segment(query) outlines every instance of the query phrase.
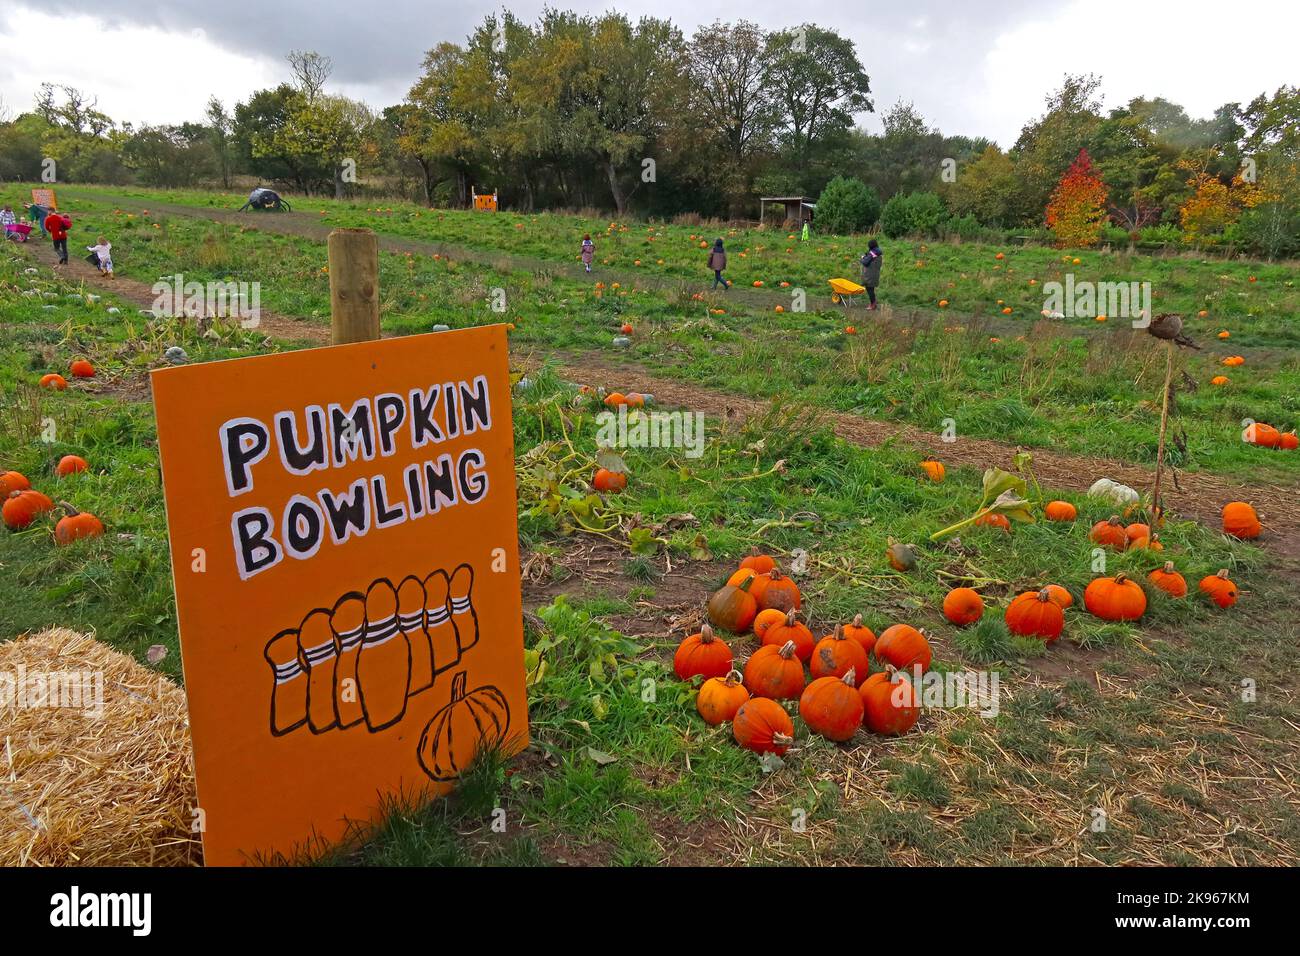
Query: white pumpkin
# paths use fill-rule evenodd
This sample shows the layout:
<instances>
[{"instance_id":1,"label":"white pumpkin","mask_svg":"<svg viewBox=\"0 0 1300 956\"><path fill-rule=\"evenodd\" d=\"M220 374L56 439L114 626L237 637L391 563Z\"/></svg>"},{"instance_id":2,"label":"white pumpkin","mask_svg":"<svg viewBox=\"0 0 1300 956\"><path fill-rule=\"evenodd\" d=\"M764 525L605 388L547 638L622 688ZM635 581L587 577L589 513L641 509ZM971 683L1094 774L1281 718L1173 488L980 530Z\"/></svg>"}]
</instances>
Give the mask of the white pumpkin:
<instances>
[{"instance_id":1,"label":"white pumpkin","mask_svg":"<svg viewBox=\"0 0 1300 956\"><path fill-rule=\"evenodd\" d=\"M1139 493L1131 487L1108 478L1101 478L1091 486L1088 493L1090 497L1099 498L1110 502L1118 506L1126 506L1137 503L1140 498Z\"/></svg>"}]
</instances>

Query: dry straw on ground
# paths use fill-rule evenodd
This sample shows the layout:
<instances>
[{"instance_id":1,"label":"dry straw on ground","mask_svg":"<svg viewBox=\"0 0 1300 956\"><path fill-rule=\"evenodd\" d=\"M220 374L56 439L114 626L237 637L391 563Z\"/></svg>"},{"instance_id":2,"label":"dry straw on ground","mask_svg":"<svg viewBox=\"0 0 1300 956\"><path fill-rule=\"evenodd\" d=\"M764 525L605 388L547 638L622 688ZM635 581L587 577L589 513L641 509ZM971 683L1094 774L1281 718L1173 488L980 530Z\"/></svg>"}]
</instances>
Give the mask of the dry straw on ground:
<instances>
[{"instance_id":1,"label":"dry straw on ground","mask_svg":"<svg viewBox=\"0 0 1300 956\"><path fill-rule=\"evenodd\" d=\"M102 714L89 707L18 706L17 699L0 700L0 865L195 865L201 861L200 843L191 828L195 798L193 765L185 696L181 688L133 660L86 635L62 628L54 628L0 644L0 675L84 672L100 675L103 697Z\"/></svg>"}]
</instances>

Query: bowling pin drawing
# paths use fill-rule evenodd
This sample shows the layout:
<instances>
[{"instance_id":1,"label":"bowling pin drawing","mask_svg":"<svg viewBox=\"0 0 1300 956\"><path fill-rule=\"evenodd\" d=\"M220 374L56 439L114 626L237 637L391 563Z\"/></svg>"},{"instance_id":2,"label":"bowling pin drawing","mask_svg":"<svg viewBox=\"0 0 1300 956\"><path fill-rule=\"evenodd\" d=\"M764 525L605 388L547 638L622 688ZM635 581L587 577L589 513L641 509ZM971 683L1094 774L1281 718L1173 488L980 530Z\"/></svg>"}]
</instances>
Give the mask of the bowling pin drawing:
<instances>
[{"instance_id":1,"label":"bowling pin drawing","mask_svg":"<svg viewBox=\"0 0 1300 956\"><path fill-rule=\"evenodd\" d=\"M432 646L425 628L425 590L421 580L413 576L408 576L399 583L397 591L398 623L409 644L411 655L410 694L416 694L432 686L434 679L434 666Z\"/></svg>"},{"instance_id":2,"label":"bowling pin drawing","mask_svg":"<svg viewBox=\"0 0 1300 956\"><path fill-rule=\"evenodd\" d=\"M455 628L452 623L449 602L449 580L445 571L438 569L427 576L423 582L425 594L425 629L431 644L435 673L440 673L458 664L460 659L460 650L457 640Z\"/></svg>"},{"instance_id":3,"label":"bowling pin drawing","mask_svg":"<svg viewBox=\"0 0 1300 956\"><path fill-rule=\"evenodd\" d=\"M284 735L304 724L307 719L307 681L298 654L299 650L297 630L290 629L281 632L270 640L264 650L264 654L272 669L274 676L271 699L270 716L270 729L274 736Z\"/></svg>"},{"instance_id":4,"label":"bowling pin drawing","mask_svg":"<svg viewBox=\"0 0 1300 956\"><path fill-rule=\"evenodd\" d=\"M329 618L337 648L337 662L335 671L334 696L339 728L347 728L361 722L364 718L357 676L357 659L364 634L365 616L365 596L358 592L350 592L337 601Z\"/></svg>"},{"instance_id":5,"label":"bowling pin drawing","mask_svg":"<svg viewBox=\"0 0 1300 956\"><path fill-rule=\"evenodd\" d=\"M387 579L378 579L369 586L365 598L365 634L357 658L356 666L359 694L368 729L373 733L386 728L401 720L405 712L411 677L411 648L398 623L397 591Z\"/></svg>"},{"instance_id":6,"label":"bowling pin drawing","mask_svg":"<svg viewBox=\"0 0 1300 956\"><path fill-rule=\"evenodd\" d=\"M472 602L472 590L474 574L472 567L467 564L460 564L450 577L449 598L453 624L455 629L458 648L461 654L476 644L479 639L479 627L477 615Z\"/></svg>"},{"instance_id":7,"label":"bowling pin drawing","mask_svg":"<svg viewBox=\"0 0 1300 956\"><path fill-rule=\"evenodd\" d=\"M338 659L338 650L331 624L331 611L318 607L309 613L298 629L298 644L307 672L307 722L312 733L318 734L338 725L338 717L335 694L335 682Z\"/></svg>"}]
</instances>

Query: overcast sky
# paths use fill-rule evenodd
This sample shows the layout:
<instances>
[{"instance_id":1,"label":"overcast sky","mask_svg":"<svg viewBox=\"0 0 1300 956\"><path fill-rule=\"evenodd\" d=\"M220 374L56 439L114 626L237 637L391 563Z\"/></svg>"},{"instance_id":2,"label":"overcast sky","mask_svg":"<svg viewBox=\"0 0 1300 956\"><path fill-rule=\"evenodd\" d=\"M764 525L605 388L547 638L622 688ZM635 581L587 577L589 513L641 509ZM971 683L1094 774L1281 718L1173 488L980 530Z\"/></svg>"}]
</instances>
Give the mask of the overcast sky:
<instances>
[{"instance_id":1,"label":"overcast sky","mask_svg":"<svg viewBox=\"0 0 1300 956\"><path fill-rule=\"evenodd\" d=\"M742 3L701 3L696 0L627 0L619 3L551 0L558 8L597 13L612 7L632 16L667 16L688 34L713 19L752 19L765 28L790 27L809 20L852 38L871 80L877 111L858 118L863 128L879 130L879 114L899 99L911 101L930 123L951 134L986 135L1007 147L1067 72L1101 74L1106 107L1121 105L1134 95L1163 96L1183 105L1195 117L1209 116L1223 102L1242 101L1300 80L1296 42L1300 34L1300 4L1291 0L1252 0L1248 4L1203 0L927 0L888 2L877 0L746 0ZM335 69L329 87L380 108L400 101L416 76L423 52L442 40L463 41L473 25L499 6L431 0L54 0L4 0L0 10L0 99L11 114L29 109L41 81L72 85L98 96L98 107L120 122L171 123L199 119L210 94L231 104L288 77L284 54L291 49L315 49L333 58ZM519 0L508 7L525 20L535 20L545 0Z\"/></svg>"}]
</instances>

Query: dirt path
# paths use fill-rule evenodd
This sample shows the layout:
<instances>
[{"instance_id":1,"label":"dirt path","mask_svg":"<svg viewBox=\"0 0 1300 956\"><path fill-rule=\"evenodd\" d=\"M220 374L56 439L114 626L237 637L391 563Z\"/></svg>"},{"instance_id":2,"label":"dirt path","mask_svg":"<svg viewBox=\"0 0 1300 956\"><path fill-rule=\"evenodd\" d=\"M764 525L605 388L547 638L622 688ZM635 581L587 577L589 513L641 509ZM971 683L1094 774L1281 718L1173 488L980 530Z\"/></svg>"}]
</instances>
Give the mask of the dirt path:
<instances>
[{"instance_id":1,"label":"dirt path","mask_svg":"<svg viewBox=\"0 0 1300 956\"><path fill-rule=\"evenodd\" d=\"M1171 511L1217 528L1224 502L1243 499L1255 505L1266 525L1266 540L1272 548L1293 561L1300 561L1300 495L1294 487L1252 482L1197 471L1178 475L1178 487L1168 487L1165 497ZM761 414L771 407L769 402L704 388L655 374L634 363L615 364L589 355L562 355L561 373L570 380L653 393L660 406L697 410L714 417ZM1018 447L989 439L965 438L948 445L936 435L910 425L868 419L842 412L817 409L839 437L861 447L875 447L889 440L901 441L950 465L1011 468ZM1154 475L1150 468L1125 462L1033 449L1034 467L1042 483L1083 491L1099 477L1108 477L1142 490L1149 488ZM319 323L262 310L259 330L271 337L315 346L330 344L329 328ZM63 270L92 285L99 285L147 310L155 300L150 285L126 277L107 282L86 262L75 257ZM270 231L324 238L330 229L309 221L303 231L293 228L301 214L284 214L269 222L285 224ZM163 208L225 221L236 214L226 210L196 210L152 204L151 209ZM52 267L54 259L49 244L37 243L22 247L42 264ZM417 246L435 247L439 244L416 242ZM381 248L393 240L381 236Z\"/></svg>"}]
</instances>

